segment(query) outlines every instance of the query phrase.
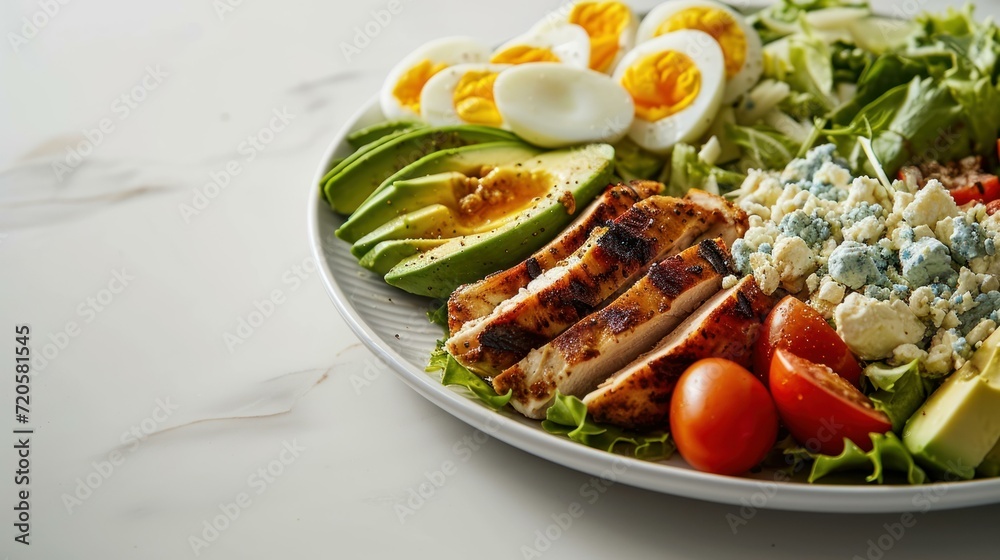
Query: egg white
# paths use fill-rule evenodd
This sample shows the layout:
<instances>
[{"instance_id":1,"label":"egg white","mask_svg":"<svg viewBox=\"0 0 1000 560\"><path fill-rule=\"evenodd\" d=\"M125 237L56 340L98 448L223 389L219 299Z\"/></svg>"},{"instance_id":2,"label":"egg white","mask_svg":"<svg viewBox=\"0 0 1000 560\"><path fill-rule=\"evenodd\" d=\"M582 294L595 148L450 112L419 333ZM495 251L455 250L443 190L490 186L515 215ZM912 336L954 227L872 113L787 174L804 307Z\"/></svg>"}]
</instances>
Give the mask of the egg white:
<instances>
[{"instance_id":1,"label":"egg white","mask_svg":"<svg viewBox=\"0 0 1000 560\"><path fill-rule=\"evenodd\" d=\"M634 116L634 106L631 96L613 79L607 75L593 70L552 63L528 63L514 66L500 74L494 85L495 101L504 121L512 131L530 143L547 148L554 148L590 142L616 142L623 138L632 124Z\"/></svg>"},{"instance_id":2,"label":"egg white","mask_svg":"<svg viewBox=\"0 0 1000 560\"><path fill-rule=\"evenodd\" d=\"M648 56L667 51L675 51L686 55L700 71L700 83L699 92L691 103L680 111L655 121L648 121L636 115L628 133L629 137L643 148L655 153L666 153L678 142L691 142L701 137L711 125L722 103L725 81L724 58L721 48L711 36L704 32L692 30L682 30L663 35L639 44L624 57L613 73L614 80L620 84L625 72Z\"/></svg>"},{"instance_id":3,"label":"egg white","mask_svg":"<svg viewBox=\"0 0 1000 560\"><path fill-rule=\"evenodd\" d=\"M759 35L743 16L724 4L711 0L670 0L661 4L649 12L639 25L636 39L639 44L654 38L656 31L665 20L678 13L693 7L703 7L722 11L730 15L740 28L746 38L746 50L743 64L739 71L726 80L723 102L728 104L735 101L758 82L763 70L762 44Z\"/></svg>"},{"instance_id":4,"label":"egg white","mask_svg":"<svg viewBox=\"0 0 1000 560\"><path fill-rule=\"evenodd\" d=\"M450 67L459 64L484 62L489 59L490 50L472 37L447 37L430 41L415 50L404 58L389 72L380 92L380 103L384 116L390 120L419 119L421 114L402 104L394 95L393 90L404 74L422 61L429 60L434 63L442 63Z\"/></svg>"},{"instance_id":5,"label":"egg white","mask_svg":"<svg viewBox=\"0 0 1000 560\"><path fill-rule=\"evenodd\" d=\"M491 56L495 56L513 47L523 46L547 49L559 58L559 62L569 65L584 68L589 67L590 49L589 35L582 26L566 23L552 25L546 28L536 28L523 35L505 43L495 50Z\"/></svg>"},{"instance_id":6,"label":"egg white","mask_svg":"<svg viewBox=\"0 0 1000 560\"><path fill-rule=\"evenodd\" d=\"M621 2L629 11L629 20L618 36L618 50L605 72L610 73L620 61L627 51L635 46L636 34L639 24L639 19L625 1ZM577 0L563 5L546 16L535 26L534 30L543 30L569 23L572 24L569 19L576 5L584 3L602 3L602 0Z\"/></svg>"},{"instance_id":7,"label":"egg white","mask_svg":"<svg viewBox=\"0 0 1000 560\"><path fill-rule=\"evenodd\" d=\"M421 96L421 118L430 125L435 126L470 124L457 113L454 102L454 96L455 90L463 76L468 72L479 71L486 71L500 73L513 66L505 64L495 64L480 63L476 64L460 64L445 69L432 77L424 86Z\"/></svg>"}]
</instances>

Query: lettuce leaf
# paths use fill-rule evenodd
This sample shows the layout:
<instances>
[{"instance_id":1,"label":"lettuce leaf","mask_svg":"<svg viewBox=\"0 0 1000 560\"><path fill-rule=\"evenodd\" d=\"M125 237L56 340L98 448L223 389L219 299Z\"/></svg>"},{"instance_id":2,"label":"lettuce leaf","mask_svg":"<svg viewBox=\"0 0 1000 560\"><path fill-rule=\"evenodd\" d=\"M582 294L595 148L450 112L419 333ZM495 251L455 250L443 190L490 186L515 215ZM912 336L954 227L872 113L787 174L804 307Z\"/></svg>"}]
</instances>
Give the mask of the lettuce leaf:
<instances>
[{"instance_id":1,"label":"lettuce leaf","mask_svg":"<svg viewBox=\"0 0 1000 560\"><path fill-rule=\"evenodd\" d=\"M724 194L732 191L739 187L745 178L743 174L727 170L711 165L700 159L698 149L686 143L678 143L673 148L669 169L665 168L660 180L668 186L663 195L682 197L691 189L695 188L718 194Z\"/></svg>"},{"instance_id":2,"label":"lettuce leaf","mask_svg":"<svg viewBox=\"0 0 1000 560\"><path fill-rule=\"evenodd\" d=\"M996 132L1000 126L1000 109L984 104L996 102L998 94L991 86L987 88L990 92L975 88L969 89L954 81L941 82L932 78L914 78L907 84L895 87L859 111L847 126L824 131L838 147L839 152L848 156L851 166L868 174L874 173L858 148L858 137L870 137L873 150L888 176L894 176L903 165L930 159L946 162L959 159L970 154L993 154L995 149ZM952 93L953 89L959 91L964 103L958 103ZM975 119L982 121L974 126L970 122Z\"/></svg>"},{"instance_id":3,"label":"lettuce leaf","mask_svg":"<svg viewBox=\"0 0 1000 560\"><path fill-rule=\"evenodd\" d=\"M831 97L834 83L833 56L830 46L818 37L806 35L793 37L789 47L789 61L793 70L785 79L794 90L811 96L812 102L816 104L815 115L823 117L834 108L834 103Z\"/></svg>"},{"instance_id":4,"label":"lettuce leaf","mask_svg":"<svg viewBox=\"0 0 1000 560\"><path fill-rule=\"evenodd\" d=\"M843 127L847 125L867 106L894 88L907 84L915 77L928 77L928 67L926 63L907 56L896 54L886 54L877 58L865 70L861 75L857 83L857 89L853 98L838 109L831 118L832 125Z\"/></svg>"},{"instance_id":5,"label":"lettuce leaf","mask_svg":"<svg viewBox=\"0 0 1000 560\"><path fill-rule=\"evenodd\" d=\"M665 158L644 150L627 137L615 145L615 158L614 162L616 174L625 181L644 179L654 180L665 166Z\"/></svg>"},{"instance_id":6,"label":"lettuce leaf","mask_svg":"<svg viewBox=\"0 0 1000 560\"><path fill-rule=\"evenodd\" d=\"M845 437L845 447L843 452L838 456L816 455L808 481L812 483L834 473L849 473L868 474L864 478L865 482L881 484L885 483L885 473L892 472L904 475L907 483L913 485L922 484L928 481L926 473L915 463L913 457L894 433L890 432L886 434L870 433L874 448L869 452L865 452Z\"/></svg>"},{"instance_id":7,"label":"lettuce leaf","mask_svg":"<svg viewBox=\"0 0 1000 560\"><path fill-rule=\"evenodd\" d=\"M448 317L447 300L438 307L427 311L426 315L429 322L444 328L445 335L449 333Z\"/></svg>"},{"instance_id":8,"label":"lettuce leaf","mask_svg":"<svg viewBox=\"0 0 1000 560\"><path fill-rule=\"evenodd\" d=\"M741 164L748 168L769 169L783 169L795 156L799 151L800 145L779 132L764 125L747 126L727 125L727 134L732 141L743 149L744 156Z\"/></svg>"},{"instance_id":9,"label":"lettuce leaf","mask_svg":"<svg viewBox=\"0 0 1000 560\"><path fill-rule=\"evenodd\" d=\"M657 460L670 458L675 449L667 432L648 435L640 435L617 427L601 425L588 419L586 405L578 398L557 392L554 403L546 410L546 418L541 425L547 432L567 437L573 441L605 451L619 453L646 460Z\"/></svg>"},{"instance_id":10,"label":"lettuce leaf","mask_svg":"<svg viewBox=\"0 0 1000 560\"><path fill-rule=\"evenodd\" d=\"M894 433L901 434L905 423L927 398L930 393L920 372L919 361L915 361L895 368L882 363L875 363L868 366L864 371L867 381L874 387L874 392L868 395L876 409L885 413L892 422Z\"/></svg>"},{"instance_id":11,"label":"lettuce leaf","mask_svg":"<svg viewBox=\"0 0 1000 560\"><path fill-rule=\"evenodd\" d=\"M442 385L458 385L466 388L491 408L499 410L506 406L512 396L512 389L504 395L499 395L490 384L460 364L445 350L443 341L438 341L437 348L432 353L425 371L444 371L441 381Z\"/></svg>"}]
</instances>

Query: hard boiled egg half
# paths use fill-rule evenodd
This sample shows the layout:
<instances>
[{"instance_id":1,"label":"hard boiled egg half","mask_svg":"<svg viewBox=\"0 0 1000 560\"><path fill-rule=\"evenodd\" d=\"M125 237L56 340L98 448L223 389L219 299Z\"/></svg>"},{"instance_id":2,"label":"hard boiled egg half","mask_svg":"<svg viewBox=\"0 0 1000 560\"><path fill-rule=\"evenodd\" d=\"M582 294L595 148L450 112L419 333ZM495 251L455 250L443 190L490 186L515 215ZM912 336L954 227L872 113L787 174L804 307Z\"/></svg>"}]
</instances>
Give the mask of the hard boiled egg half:
<instances>
[{"instance_id":1,"label":"hard boiled egg half","mask_svg":"<svg viewBox=\"0 0 1000 560\"><path fill-rule=\"evenodd\" d=\"M494 51L490 59L490 63L503 64L519 64L533 62L557 62L578 67L587 68L590 58L590 41L586 30L580 26L566 23L535 29L502 45Z\"/></svg>"},{"instance_id":2,"label":"hard boiled egg half","mask_svg":"<svg viewBox=\"0 0 1000 560\"><path fill-rule=\"evenodd\" d=\"M574 24L583 28L589 37L590 48L589 67L596 71L609 73L626 52L634 45L636 32L638 27L638 20L628 5L618 1L601 1L582 0L569 3L545 18L536 28L542 29L565 23Z\"/></svg>"},{"instance_id":3,"label":"hard boiled egg half","mask_svg":"<svg viewBox=\"0 0 1000 560\"><path fill-rule=\"evenodd\" d=\"M529 142L542 147L553 148L591 142L616 142L625 136L632 123L635 110L631 96L608 75L588 69L553 63L530 63L515 66L502 72L496 80L494 91L496 105L503 120L512 131Z\"/></svg>"},{"instance_id":4,"label":"hard boiled egg half","mask_svg":"<svg viewBox=\"0 0 1000 560\"><path fill-rule=\"evenodd\" d=\"M466 37L450 37L430 41L417 49L398 63L389 73L380 93L380 104L384 115L388 120L420 118L421 112L421 98L424 86L433 76L446 68L460 64L488 61L490 50L474 39Z\"/></svg>"},{"instance_id":5,"label":"hard boiled egg half","mask_svg":"<svg viewBox=\"0 0 1000 560\"><path fill-rule=\"evenodd\" d=\"M632 98L635 108L635 118L628 133L630 138L643 148L656 153L663 153L671 149L677 142L690 142L698 138L709 128L722 102L725 78L724 52L711 35L700 31L686 30L672 32L639 44L626 55L616 68L613 77Z\"/></svg>"},{"instance_id":6,"label":"hard boiled egg half","mask_svg":"<svg viewBox=\"0 0 1000 560\"><path fill-rule=\"evenodd\" d=\"M665 34L681 30L698 30L709 34L718 42L724 54L726 82L723 103L731 103L757 83L763 70L762 46L759 35L746 21L744 17L725 5L711 0L670 0L656 7L641 21L636 39L640 43Z\"/></svg>"},{"instance_id":7,"label":"hard boiled egg half","mask_svg":"<svg viewBox=\"0 0 1000 560\"><path fill-rule=\"evenodd\" d=\"M443 69L428 80L420 96L420 116L424 121L433 126L468 124L477 124L498 127L504 127L504 122L494 100L494 84L500 73L511 66L506 64L481 64L461 64Z\"/></svg>"}]
</instances>

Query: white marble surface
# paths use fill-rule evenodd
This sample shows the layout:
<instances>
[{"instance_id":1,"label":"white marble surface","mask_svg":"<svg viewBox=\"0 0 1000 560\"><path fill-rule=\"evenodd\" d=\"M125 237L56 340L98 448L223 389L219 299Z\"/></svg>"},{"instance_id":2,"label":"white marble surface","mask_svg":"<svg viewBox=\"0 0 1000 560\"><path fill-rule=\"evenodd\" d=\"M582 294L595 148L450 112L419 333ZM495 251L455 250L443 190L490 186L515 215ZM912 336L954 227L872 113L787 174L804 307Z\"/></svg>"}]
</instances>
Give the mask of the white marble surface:
<instances>
[{"instance_id":1,"label":"white marble surface","mask_svg":"<svg viewBox=\"0 0 1000 560\"><path fill-rule=\"evenodd\" d=\"M10 558L521 558L531 546L544 558L868 558L935 558L960 551L963 558L996 558L997 535L984 524L1000 515L1000 506L916 515L898 537L888 536L901 515L817 515L745 510L749 522L732 531L726 515L741 515L739 508L664 496L618 485L591 496L589 478L494 441L476 443L473 430L420 398L362 348L333 308L308 260L305 211L315 164L338 127L378 86L385 71L410 48L439 35L467 33L493 43L519 32L557 4L556 0L487 2L401 0L401 10L349 61L341 47L389 4L382 0L320 2L244 0L141 2L101 0L67 2L32 37L11 41L42 8L31 0L2 3L0 17L7 44L0 48L0 328L0 364L12 372L15 324L30 324L35 365L31 383L30 547L14 542L16 438L0 442L0 553ZM15 430L13 376L8 372L0 383L2 425ZM584 514L563 530L550 527L569 504L584 497ZM272 294L278 302L256 328L237 330ZM420 487L430 497L400 509ZM67 164L68 148L90 153ZM899 1L898 7L945 4ZM238 176L225 173L230 161L239 166ZM206 188L214 175L226 188ZM246 143L249 135L259 136L258 149ZM444 481L432 493L427 480ZM548 527L552 543L538 540ZM181 209L197 202L197 215Z\"/></svg>"}]
</instances>

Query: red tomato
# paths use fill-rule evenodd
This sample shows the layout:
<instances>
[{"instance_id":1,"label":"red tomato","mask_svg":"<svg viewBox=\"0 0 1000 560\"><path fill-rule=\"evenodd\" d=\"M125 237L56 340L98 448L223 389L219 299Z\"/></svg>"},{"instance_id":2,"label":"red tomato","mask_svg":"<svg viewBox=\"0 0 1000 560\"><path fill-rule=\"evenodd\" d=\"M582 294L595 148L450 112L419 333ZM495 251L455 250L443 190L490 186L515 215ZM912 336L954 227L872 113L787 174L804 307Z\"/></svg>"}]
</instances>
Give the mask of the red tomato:
<instances>
[{"instance_id":1,"label":"red tomato","mask_svg":"<svg viewBox=\"0 0 1000 560\"><path fill-rule=\"evenodd\" d=\"M816 310L792 296L787 296L777 304L766 318L762 332L756 343L754 351L754 371L767 384L773 354L776 348L783 348L810 361L826 365L857 387L862 370L854 356L835 330L830 326Z\"/></svg>"},{"instance_id":2,"label":"red tomato","mask_svg":"<svg viewBox=\"0 0 1000 560\"><path fill-rule=\"evenodd\" d=\"M958 205L963 205L973 201L978 201L989 202L1000 198L1000 180L996 175L980 174L975 182L959 187L950 189L950 193Z\"/></svg>"},{"instance_id":3,"label":"red tomato","mask_svg":"<svg viewBox=\"0 0 1000 560\"><path fill-rule=\"evenodd\" d=\"M729 360L718 358L707 358L694 363L679 378L672 397L670 409L670 424L672 436L680 453L689 464L701 471L730 475L740 474L760 463L776 441L778 422L777 412L771 398L762 383L743 367Z\"/></svg>"},{"instance_id":4,"label":"red tomato","mask_svg":"<svg viewBox=\"0 0 1000 560\"><path fill-rule=\"evenodd\" d=\"M811 451L835 456L843 451L845 437L867 451L872 449L869 433L885 433L892 429L891 422L885 414L874 409L871 402L865 395L828 367L799 357L780 347L775 352L770 371L770 391L782 421L796 440Z\"/></svg>"},{"instance_id":5,"label":"red tomato","mask_svg":"<svg viewBox=\"0 0 1000 560\"><path fill-rule=\"evenodd\" d=\"M903 166L898 173L898 178L910 185L922 188L929 179L938 179L950 193L957 204L962 205L975 201L988 202L1000 199L1000 180L996 175L985 172L981 156L972 156L961 160L942 164L935 161L927 162L918 166ZM1000 140L997 147L1000 148Z\"/></svg>"}]
</instances>

